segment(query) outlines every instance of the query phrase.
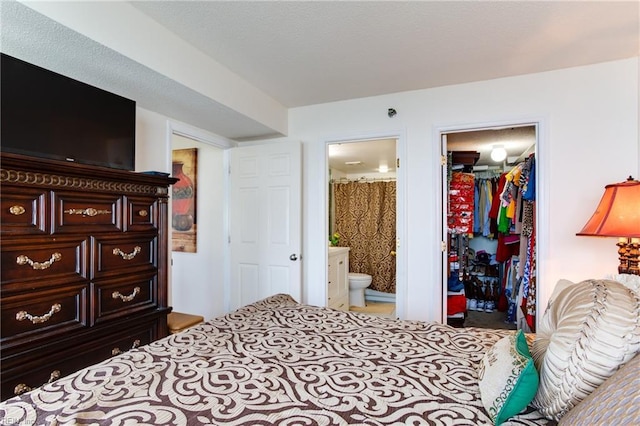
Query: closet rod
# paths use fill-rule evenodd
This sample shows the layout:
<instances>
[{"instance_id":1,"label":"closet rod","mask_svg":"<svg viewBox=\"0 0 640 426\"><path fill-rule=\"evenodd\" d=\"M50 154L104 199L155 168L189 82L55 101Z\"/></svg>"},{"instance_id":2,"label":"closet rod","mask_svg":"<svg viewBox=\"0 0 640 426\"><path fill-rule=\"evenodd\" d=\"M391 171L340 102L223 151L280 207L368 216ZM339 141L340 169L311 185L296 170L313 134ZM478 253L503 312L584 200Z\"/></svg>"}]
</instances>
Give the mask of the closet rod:
<instances>
[{"instance_id":1,"label":"closet rod","mask_svg":"<svg viewBox=\"0 0 640 426\"><path fill-rule=\"evenodd\" d=\"M516 164L526 160L530 155L535 153L535 143L532 143L514 162L514 164Z\"/></svg>"},{"instance_id":2,"label":"closet rod","mask_svg":"<svg viewBox=\"0 0 640 426\"><path fill-rule=\"evenodd\" d=\"M343 178L336 179L332 179L331 178L330 183L339 183L360 182L365 182L386 181L395 181L396 179L395 177L375 178L366 178L362 177L364 178L355 179Z\"/></svg>"},{"instance_id":3,"label":"closet rod","mask_svg":"<svg viewBox=\"0 0 640 426\"><path fill-rule=\"evenodd\" d=\"M482 179L489 179L499 177L503 172L500 170L482 170L484 171L479 171L473 172L475 178Z\"/></svg>"}]
</instances>

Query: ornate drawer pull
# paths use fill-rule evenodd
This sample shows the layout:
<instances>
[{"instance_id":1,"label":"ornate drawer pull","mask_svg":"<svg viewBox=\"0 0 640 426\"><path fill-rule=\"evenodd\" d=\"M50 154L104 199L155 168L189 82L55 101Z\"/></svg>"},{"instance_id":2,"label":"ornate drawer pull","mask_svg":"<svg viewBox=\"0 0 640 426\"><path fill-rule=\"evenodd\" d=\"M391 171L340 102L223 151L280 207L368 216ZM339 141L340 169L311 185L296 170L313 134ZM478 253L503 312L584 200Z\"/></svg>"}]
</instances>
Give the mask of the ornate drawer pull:
<instances>
[{"instance_id":1,"label":"ornate drawer pull","mask_svg":"<svg viewBox=\"0 0 640 426\"><path fill-rule=\"evenodd\" d=\"M14 395L20 395L27 392L31 391L33 388L30 387L23 383L19 383L21 384L16 385L14 389ZM50 375L50 377L46 384L52 383L53 382L58 379L59 379L61 374L59 370L54 370Z\"/></svg>"},{"instance_id":2,"label":"ornate drawer pull","mask_svg":"<svg viewBox=\"0 0 640 426\"><path fill-rule=\"evenodd\" d=\"M75 215L89 216L91 217L99 215L107 214L111 214L111 211L107 210L98 210L94 208L78 209L72 209L74 208L66 210L65 209L64 213Z\"/></svg>"},{"instance_id":3,"label":"ornate drawer pull","mask_svg":"<svg viewBox=\"0 0 640 426\"><path fill-rule=\"evenodd\" d=\"M53 315L61 310L61 305L56 303L56 304L52 305L49 312L41 316L34 316L25 311L19 311L16 315L16 320L21 321L25 320L25 319L29 320L34 324L42 323L48 321Z\"/></svg>"},{"instance_id":4,"label":"ornate drawer pull","mask_svg":"<svg viewBox=\"0 0 640 426\"><path fill-rule=\"evenodd\" d=\"M135 287L133 291L133 293L128 296L125 296L120 293L121 292L115 291L112 294L112 298L115 299L119 298L124 302L128 302L134 299L136 296L140 291L140 287Z\"/></svg>"},{"instance_id":5,"label":"ornate drawer pull","mask_svg":"<svg viewBox=\"0 0 640 426\"><path fill-rule=\"evenodd\" d=\"M132 252L128 254L123 252L118 248L114 248L113 250L113 254L121 256L124 260L132 260L135 256L141 252L141 247L139 246L135 246L133 252Z\"/></svg>"},{"instance_id":6,"label":"ornate drawer pull","mask_svg":"<svg viewBox=\"0 0 640 426\"><path fill-rule=\"evenodd\" d=\"M120 348L116 347L112 349L112 354L113 356L121 354L123 352ZM140 342L141 343L139 339L136 339L133 343L132 348L131 346L130 350L135 349L140 346Z\"/></svg>"},{"instance_id":7,"label":"ornate drawer pull","mask_svg":"<svg viewBox=\"0 0 640 426\"><path fill-rule=\"evenodd\" d=\"M23 383L19 383L21 384L16 385L14 389L14 395L21 395L32 390L32 388Z\"/></svg>"},{"instance_id":8,"label":"ornate drawer pull","mask_svg":"<svg viewBox=\"0 0 640 426\"><path fill-rule=\"evenodd\" d=\"M35 270L43 270L49 268L55 261L59 261L63 258L60 252L55 252L48 261L42 262L35 262L25 255L19 255L16 260L18 265L23 265L28 264Z\"/></svg>"},{"instance_id":9,"label":"ornate drawer pull","mask_svg":"<svg viewBox=\"0 0 640 426\"><path fill-rule=\"evenodd\" d=\"M139 216L144 217L148 216L148 214L147 210L140 210L138 213Z\"/></svg>"},{"instance_id":10,"label":"ornate drawer pull","mask_svg":"<svg viewBox=\"0 0 640 426\"><path fill-rule=\"evenodd\" d=\"M9 211L11 214L16 216L24 214L26 211L24 207L18 205L14 205L9 208Z\"/></svg>"}]
</instances>

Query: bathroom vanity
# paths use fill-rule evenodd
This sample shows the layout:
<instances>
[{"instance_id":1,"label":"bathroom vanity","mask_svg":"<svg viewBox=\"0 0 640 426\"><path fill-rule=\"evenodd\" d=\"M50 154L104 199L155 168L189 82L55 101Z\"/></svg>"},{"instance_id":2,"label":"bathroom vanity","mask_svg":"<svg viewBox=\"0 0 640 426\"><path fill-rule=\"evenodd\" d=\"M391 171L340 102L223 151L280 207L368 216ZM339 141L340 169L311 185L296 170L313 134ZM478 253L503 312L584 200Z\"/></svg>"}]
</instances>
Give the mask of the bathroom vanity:
<instances>
[{"instance_id":1,"label":"bathroom vanity","mask_svg":"<svg viewBox=\"0 0 640 426\"><path fill-rule=\"evenodd\" d=\"M349 284L348 280L349 262L349 247L328 247L328 279L327 302L327 307L339 310L349 311Z\"/></svg>"}]
</instances>

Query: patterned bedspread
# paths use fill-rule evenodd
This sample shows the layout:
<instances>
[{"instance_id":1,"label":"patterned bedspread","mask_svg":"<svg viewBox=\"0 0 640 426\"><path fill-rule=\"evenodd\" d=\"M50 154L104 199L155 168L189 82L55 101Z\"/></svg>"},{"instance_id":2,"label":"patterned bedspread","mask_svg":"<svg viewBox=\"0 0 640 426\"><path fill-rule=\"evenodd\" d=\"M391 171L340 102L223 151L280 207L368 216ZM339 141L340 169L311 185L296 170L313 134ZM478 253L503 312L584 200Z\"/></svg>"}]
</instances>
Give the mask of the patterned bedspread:
<instances>
[{"instance_id":1,"label":"patterned bedspread","mask_svg":"<svg viewBox=\"0 0 640 426\"><path fill-rule=\"evenodd\" d=\"M0 404L1 424L73 425L78 424L122 425L142 424L205 425L344 425L349 424L372 425L404 424L445 425L492 425L481 405L476 370L484 351L508 331L457 329L441 324L385 319L299 304L287 295L276 295L180 333L120 355ZM531 425L548 423L536 411L529 410L506 424Z\"/></svg>"}]
</instances>

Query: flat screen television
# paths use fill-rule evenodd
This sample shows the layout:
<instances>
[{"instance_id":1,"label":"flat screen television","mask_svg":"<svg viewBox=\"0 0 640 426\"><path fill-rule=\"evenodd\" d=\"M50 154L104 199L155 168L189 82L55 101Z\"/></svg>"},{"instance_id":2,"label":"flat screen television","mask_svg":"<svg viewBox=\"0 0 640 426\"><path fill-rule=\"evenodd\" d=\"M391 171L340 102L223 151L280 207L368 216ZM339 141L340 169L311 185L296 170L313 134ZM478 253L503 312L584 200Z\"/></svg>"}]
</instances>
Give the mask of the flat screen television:
<instances>
[{"instance_id":1,"label":"flat screen television","mask_svg":"<svg viewBox=\"0 0 640 426\"><path fill-rule=\"evenodd\" d=\"M135 131L136 105L134 101L37 66L5 54L1 54L0 77L0 147L2 151L126 170L135 170Z\"/></svg>"}]
</instances>

